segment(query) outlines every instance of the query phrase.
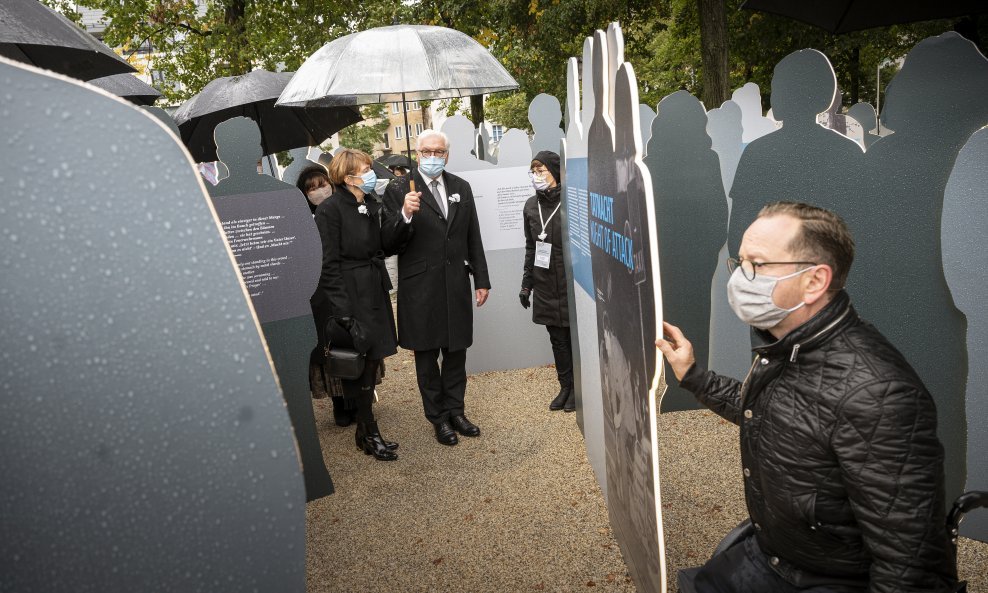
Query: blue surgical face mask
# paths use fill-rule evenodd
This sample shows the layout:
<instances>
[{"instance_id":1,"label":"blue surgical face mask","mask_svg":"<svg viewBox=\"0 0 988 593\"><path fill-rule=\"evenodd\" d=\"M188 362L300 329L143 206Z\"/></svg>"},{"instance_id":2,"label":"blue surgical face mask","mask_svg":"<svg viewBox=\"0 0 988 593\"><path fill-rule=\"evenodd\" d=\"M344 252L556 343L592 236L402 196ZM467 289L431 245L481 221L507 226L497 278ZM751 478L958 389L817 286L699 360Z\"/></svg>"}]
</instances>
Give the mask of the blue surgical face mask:
<instances>
[{"instance_id":1,"label":"blue surgical face mask","mask_svg":"<svg viewBox=\"0 0 988 593\"><path fill-rule=\"evenodd\" d=\"M419 169L424 176L431 178L436 178L443 173L445 162L444 157L432 156L430 157L424 157L419 165Z\"/></svg>"},{"instance_id":2,"label":"blue surgical face mask","mask_svg":"<svg viewBox=\"0 0 988 593\"><path fill-rule=\"evenodd\" d=\"M361 185L357 186L366 194L373 193L376 187L377 181L376 173L372 170L370 170L358 176L364 181ZM354 175L351 177L359 177Z\"/></svg>"}]
</instances>

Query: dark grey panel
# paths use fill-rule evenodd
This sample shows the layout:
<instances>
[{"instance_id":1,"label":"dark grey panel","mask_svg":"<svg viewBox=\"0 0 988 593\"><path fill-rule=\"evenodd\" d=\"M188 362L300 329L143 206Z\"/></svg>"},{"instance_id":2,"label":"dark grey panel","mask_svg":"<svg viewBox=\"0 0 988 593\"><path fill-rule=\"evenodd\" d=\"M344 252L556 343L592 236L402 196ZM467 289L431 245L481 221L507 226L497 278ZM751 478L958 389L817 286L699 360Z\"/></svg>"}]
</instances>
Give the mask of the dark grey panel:
<instances>
[{"instance_id":1,"label":"dark grey panel","mask_svg":"<svg viewBox=\"0 0 988 593\"><path fill-rule=\"evenodd\" d=\"M711 148L711 140L706 131L707 115L701 102L684 90L667 96L659 103L645 162L651 174L656 207L656 231L659 248L663 319L679 327L693 344L696 358L705 367L708 361L711 311L711 282L718 264L719 254L727 236L728 206L717 154ZM663 412L702 408L692 394L673 381L662 401ZM671 369L667 367L667 375L672 376Z\"/></svg>"},{"instance_id":2,"label":"dark grey panel","mask_svg":"<svg viewBox=\"0 0 988 593\"><path fill-rule=\"evenodd\" d=\"M862 140L865 150L869 149L873 143L879 139L877 132L878 119L874 108L870 103L861 102L852 106L848 109L847 116L855 120L862 127Z\"/></svg>"},{"instance_id":3,"label":"dark grey panel","mask_svg":"<svg viewBox=\"0 0 988 593\"><path fill-rule=\"evenodd\" d=\"M333 493L333 486L324 463L314 417L308 383L308 361L317 340L309 299L317 286L321 268L321 240L304 196L296 187L256 172L256 162L261 156L260 132L252 120L240 117L225 121L215 128L215 138L218 154L229 169L231 175L208 189L224 230L226 240L237 259L241 274L254 304L285 397L304 465L307 501Z\"/></svg>"},{"instance_id":4,"label":"dark grey panel","mask_svg":"<svg viewBox=\"0 0 988 593\"><path fill-rule=\"evenodd\" d=\"M0 590L22 593L169 591L305 591L305 496L290 422L255 320L197 174L180 143L143 111L77 84L0 60L0 86L6 95L0 110L7 142L0 144L0 278L0 476Z\"/></svg>"},{"instance_id":5,"label":"dark grey panel","mask_svg":"<svg viewBox=\"0 0 988 593\"><path fill-rule=\"evenodd\" d=\"M620 31L609 30L607 37L600 30L595 34L593 52L593 82L596 105L588 139L589 218L592 267L597 314L609 516L614 533L635 584L644 591L658 591L665 578L660 516L658 512L657 437L651 419L650 389L656 372L657 279L653 277L654 264L651 245L654 220L649 220L650 183L640 165L641 150L636 82L630 65L610 56L614 47L620 47ZM611 69L621 63L612 92ZM608 100L613 96L618 103L611 109ZM616 115L613 124L605 114L612 112Z\"/></svg>"},{"instance_id":6,"label":"dark grey panel","mask_svg":"<svg viewBox=\"0 0 988 593\"><path fill-rule=\"evenodd\" d=\"M903 353L922 378L937 404L939 435L946 451L947 495L949 501L961 493L965 478L966 437L965 386L968 367L965 315L955 307L943 272L940 235L944 190L958 153L973 132L988 123L988 62L973 44L953 32L921 41L907 56L903 67L888 86L881 121L895 132L876 141L865 155L866 166L858 180L858 199L849 219L857 244L857 254L850 280L850 292L861 315L874 324Z\"/></svg>"},{"instance_id":7,"label":"dark grey panel","mask_svg":"<svg viewBox=\"0 0 988 593\"><path fill-rule=\"evenodd\" d=\"M958 156L945 190L943 214L941 223L944 273L955 303L968 320L966 341L969 360L985 361L988 356L988 302L984 295L988 280L988 139L988 128L982 128L971 137ZM969 364L966 382L967 452L968 463L965 490L988 490L988 461L984 454L988 448L988 368L983 364ZM963 524L962 534L988 542L988 513L980 511L971 514Z\"/></svg>"}]
</instances>

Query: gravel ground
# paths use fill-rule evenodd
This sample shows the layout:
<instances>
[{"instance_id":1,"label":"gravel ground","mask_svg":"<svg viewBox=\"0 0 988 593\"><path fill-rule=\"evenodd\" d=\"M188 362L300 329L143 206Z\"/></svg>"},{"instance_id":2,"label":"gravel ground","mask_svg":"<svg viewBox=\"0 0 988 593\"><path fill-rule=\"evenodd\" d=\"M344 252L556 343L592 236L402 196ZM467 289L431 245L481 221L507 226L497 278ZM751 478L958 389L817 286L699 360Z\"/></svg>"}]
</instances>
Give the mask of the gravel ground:
<instances>
[{"instance_id":1,"label":"gravel ground","mask_svg":"<svg viewBox=\"0 0 988 593\"><path fill-rule=\"evenodd\" d=\"M338 493L307 505L307 580L309 592L450 592L502 593L530 591L568 592L583 591L631 592L636 590L610 531L604 501L586 456L575 415L546 410L558 387L553 367L473 374L468 379L467 414L484 432L478 439L461 438L458 447L439 446L423 414L410 352L402 351L387 361L388 371L375 409L384 438L400 442L398 462L379 462L355 449L352 429L334 426L330 400L315 400L315 411L326 462ZM675 570L702 563L723 535L744 518L736 428L706 410L660 415L660 460L669 590L675 591ZM968 579L970 592L988 591L988 544L961 539L959 553L960 577Z\"/></svg>"}]
</instances>

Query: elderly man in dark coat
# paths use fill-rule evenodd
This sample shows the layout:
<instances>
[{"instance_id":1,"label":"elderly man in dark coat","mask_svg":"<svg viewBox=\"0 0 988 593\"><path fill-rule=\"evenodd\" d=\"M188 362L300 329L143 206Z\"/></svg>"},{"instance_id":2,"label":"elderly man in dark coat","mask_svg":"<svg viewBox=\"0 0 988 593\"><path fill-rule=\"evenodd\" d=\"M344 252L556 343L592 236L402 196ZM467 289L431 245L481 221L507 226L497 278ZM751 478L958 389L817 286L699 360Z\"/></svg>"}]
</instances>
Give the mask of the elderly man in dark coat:
<instances>
[{"instance_id":1,"label":"elderly man in dark coat","mask_svg":"<svg viewBox=\"0 0 988 593\"><path fill-rule=\"evenodd\" d=\"M465 416L464 401L466 387L466 350L472 343L474 293L471 289L471 274L477 307L484 305L491 287L472 190L466 181L443 170L450 143L441 132L426 130L418 136L418 166L412 176L398 177L386 190L384 200L390 211L401 213L387 230L399 245L398 280L398 334L400 347L415 351L416 374L426 417L434 425L437 441L445 445L457 445L457 435L478 436L481 430ZM414 180L416 191L411 191L410 180ZM442 367L438 362L441 353Z\"/></svg>"}]
</instances>

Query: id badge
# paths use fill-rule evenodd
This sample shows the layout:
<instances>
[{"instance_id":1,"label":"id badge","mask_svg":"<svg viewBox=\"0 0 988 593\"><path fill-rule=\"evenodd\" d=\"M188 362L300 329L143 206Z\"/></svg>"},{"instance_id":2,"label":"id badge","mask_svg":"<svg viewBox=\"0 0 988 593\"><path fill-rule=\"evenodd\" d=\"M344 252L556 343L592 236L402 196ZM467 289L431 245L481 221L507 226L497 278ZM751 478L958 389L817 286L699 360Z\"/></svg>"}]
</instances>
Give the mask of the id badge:
<instances>
[{"instance_id":1,"label":"id badge","mask_svg":"<svg viewBox=\"0 0 988 593\"><path fill-rule=\"evenodd\" d=\"M539 241L536 243L535 266L538 267L548 269L550 266L550 260L552 244Z\"/></svg>"}]
</instances>

